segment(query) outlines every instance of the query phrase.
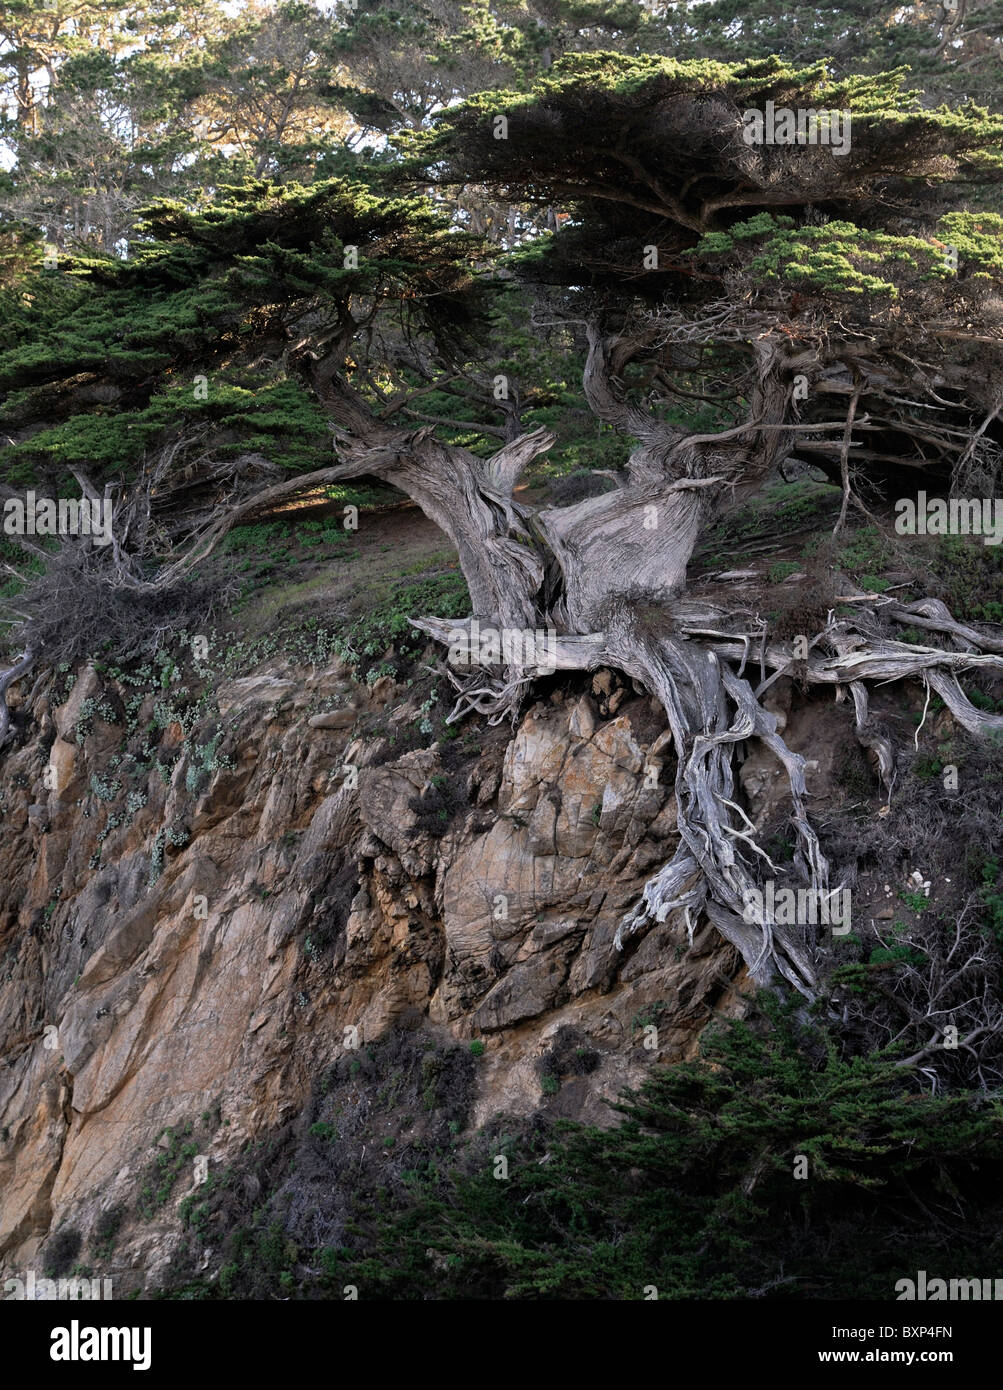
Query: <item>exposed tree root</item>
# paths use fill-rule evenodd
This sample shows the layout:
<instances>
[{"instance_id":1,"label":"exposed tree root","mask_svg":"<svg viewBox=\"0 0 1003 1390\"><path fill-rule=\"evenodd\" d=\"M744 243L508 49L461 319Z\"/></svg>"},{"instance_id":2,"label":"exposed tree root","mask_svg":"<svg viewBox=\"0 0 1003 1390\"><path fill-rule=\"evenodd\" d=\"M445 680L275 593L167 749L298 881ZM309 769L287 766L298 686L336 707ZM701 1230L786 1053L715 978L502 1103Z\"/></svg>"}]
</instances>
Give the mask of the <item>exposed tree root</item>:
<instances>
[{"instance_id":1,"label":"exposed tree root","mask_svg":"<svg viewBox=\"0 0 1003 1390\"><path fill-rule=\"evenodd\" d=\"M30 671L35 662L36 654L32 649L28 649L13 666L0 673L0 749L4 746L11 734L11 719L6 699L6 695L9 687Z\"/></svg>"},{"instance_id":2,"label":"exposed tree root","mask_svg":"<svg viewBox=\"0 0 1003 1390\"><path fill-rule=\"evenodd\" d=\"M660 637L642 635L621 605L607 632L556 636L552 650L555 669L581 671L612 664L644 684L664 706L678 757L675 788L680 842L673 859L647 882L638 905L624 918L616 935L616 947L651 923L680 912L691 938L701 911L738 950L758 984L781 977L806 997L813 993L817 936L813 928L790 929L757 909L757 863L777 873L736 797L733 768L737 745L756 737L776 756L787 774L796 844L794 865L801 883L812 890L820 907L830 894L829 867L808 817L804 759L785 744L771 715L743 675L757 633L741 630L742 615L683 599L665 613L674 633ZM876 757L881 781L890 797L895 781L895 754L890 740L871 724L866 682L918 678L939 694L957 721L972 733L1003 729L1003 716L987 714L971 705L957 679L967 670L1003 671L1003 643L955 622L941 603L891 604L867 595L868 606L843 619L831 615L824 631L807 640L809 660L798 660L790 643L759 642L761 667L778 675L794 671L805 685L832 685L838 698L853 697L857 737ZM475 708L496 722L517 709L538 669L480 671L461 679L449 672L461 695L450 717L455 720ZM872 638L860 629L864 619L881 611L903 623L917 622L968 649L957 651ZM444 644L453 644L470 623L425 618L413 624Z\"/></svg>"},{"instance_id":3,"label":"exposed tree root","mask_svg":"<svg viewBox=\"0 0 1003 1390\"><path fill-rule=\"evenodd\" d=\"M696 538L729 482L751 485L791 444L774 425L785 418L776 396L784 365L775 348L761 343L754 425L715 436L686 436L622 403L616 382L617 345L592 333L584 387L594 413L641 436L616 491L519 521L519 535L530 531L552 556L559 581L522 599L529 626L553 631L549 669L586 670L606 664L620 668L655 694L665 708L677 755L676 796L680 844L672 860L646 884L641 900L620 926L615 943L678 911L691 934L701 910L742 955L754 980L762 984L779 976L810 998L815 980L816 928L791 929L759 909L757 866L773 867L736 799L733 765L737 744L758 737L774 754L787 772L796 842L794 869L817 903L822 922L830 870L808 818L804 760L787 746L760 697L778 676L792 673L804 686L831 685L838 699L853 696L857 739L874 753L887 796L895 785L895 754L890 741L870 720L866 683L918 678L936 692L961 725L974 734L1003 728L1003 718L975 709L962 690L957 676L976 669L1003 672L1003 641L956 622L942 603L929 599L908 605L867 593L846 596L852 617L830 615L822 632L803 634L803 642L770 642L762 620L685 596L686 569ZM451 721L474 709L496 722L515 713L538 669L529 663L451 677L460 694ZM881 618L926 629L946 645L922 647L880 636ZM440 642L452 644L462 624L427 618L414 624ZM751 658L758 661L760 682L755 692L744 675ZM504 479L510 490L518 472L516 467Z\"/></svg>"}]
</instances>

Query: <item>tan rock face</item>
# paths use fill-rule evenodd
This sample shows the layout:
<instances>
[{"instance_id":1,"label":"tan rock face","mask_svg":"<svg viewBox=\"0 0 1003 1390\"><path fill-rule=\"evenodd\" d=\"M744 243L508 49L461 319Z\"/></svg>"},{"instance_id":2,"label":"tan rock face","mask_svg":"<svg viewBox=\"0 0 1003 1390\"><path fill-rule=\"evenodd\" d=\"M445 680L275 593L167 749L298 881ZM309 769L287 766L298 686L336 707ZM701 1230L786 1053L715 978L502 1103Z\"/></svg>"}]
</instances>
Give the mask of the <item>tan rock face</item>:
<instances>
[{"instance_id":1,"label":"tan rock face","mask_svg":"<svg viewBox=\"0 0 1003 1390\"><path fill-rule=\"evenodd\" d=\"M39 744L8 751L0 772L0 1050L0 1263L5 1273L40 1265L49 1233L68 1226L88 1235L101 1214L121 1204L128 1214L108 1269L122 1292L154 1282L178 1227L177 1202L194 1189L187 1168L162 1206L141 1196L162 1133L210 1110L221 1117L201 1156L226 1165L248 1139L266 1135L300 1112L321 1070L341 1055L352 1032L365 1044L406 1017L457 1041L481 1035L488 1049L477 1070L476 1122L502 1110L527 1115L543 1102L536 1064L561 1029L572 1025L600 1055L597 1067L561 1093L562 1112L603 1123L609 1099L658 1062L691 1055L711 1008L740 1011L742 979L734 953L709 929L689 948L684 932L664 923L615 952L615 929L650 875L674 850L671 751L647 703L619 685L601 691L609 717L584 693L530 708L513 734L482 730L470 744L418 749L398 757L365 718L404 728L415 720L384 680L370 695L339 663L319 672L268 671L221 687L218 718L188 733L172 722L159 735L160 766L126 778L127 730L110 721L88 730L80 721L107 692L89 670L49 721L38 711ZM660 1021L657 1050L644 1049L636 1020L654 1005ZM334 698L352 714L315 713Z\"/></svg>"},{"instance_id":2,"label":"tan rock face","mask_svg":"<svg viewBox=\"0 0 1003 1390\"><path fill-rule=\"evenodd\" d=\"M626 715L602 726L589 737L571 731L593 728L580 705L569 711L538 705L526 717L506 751L495 825L460 848L440 878L447 949L456 967L444 979L432 1002L432 1017L445 1023L461 1017L473 1007L481 982L494 980L471 1017L474 1027L488 1032L544 1013L558 1003L603 982L612 960L588 962L599 939L608 944L629 899L638 895L646 875L633 861L633 850L657 822L667 799L664 786L647 787L639 774L644 760ZM672 819L663 817L653 832L664 841L671 829Z\"/></svg>"},{"instance_id":3,"label":"tan rock face","mask_svg":"<svg viewBox=\"0 0 1003 1390\"><path fill-rule=\"evenodd\" d=\"M75 779L79 776L76 765L77 749L62 738L56 738L52 745L49 755L49 767L51 771L47 784L50 790L60 797L67 793Z\"/></svg>"}]
</instances>

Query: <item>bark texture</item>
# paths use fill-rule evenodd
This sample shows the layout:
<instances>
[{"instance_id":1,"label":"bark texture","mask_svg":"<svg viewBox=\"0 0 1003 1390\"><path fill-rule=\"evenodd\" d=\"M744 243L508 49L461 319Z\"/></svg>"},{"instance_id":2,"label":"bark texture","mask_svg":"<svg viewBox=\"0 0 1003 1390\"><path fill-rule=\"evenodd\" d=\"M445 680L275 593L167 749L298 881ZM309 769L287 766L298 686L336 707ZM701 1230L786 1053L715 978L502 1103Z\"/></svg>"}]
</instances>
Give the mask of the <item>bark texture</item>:
<instances>
[{"instance_id":1,"label":"bark texture","mask_svg":"<svg viewBox=\"0 0 1003 1390\"><path fill-rule=\"evenodd\" d=\"M735 781L736 751L749 740L760 740L779 758L788 779L797 877L823 901L831 892L830 869L809 819L805 760L787 746L761 697L779 675L794 672L806 686L831 686L837 699L853 698L857 739L873 752L888 796L894 787L894 749L869 718L867 682L921 679L970 733L1003 729L1003 718L974 708L959 684L958 675L977 669L1003 671L1003 641L960 623L936 600L905 604L868 594L849 595L853 618L829 616L822 631L807 635L808 659L801 659L790 642L770 642L753 615L691 600L686 594L686 569L700 533L722 501L756 487L795 446L797 427L790 423L790 376L802 363L768 335L754 343L754 378L748 424L716 434L694 435L653 417L628 401L618 376L638 340L604 336L590 324L584 391L593 413L639 440L614 491L570 506L530 513L512 494L525 465L552 442L539 430L505 445L487 461L440 444L425 430L356 451L360 470L378 474L406 491L456 543L478 623L552 633L546 661L488 665L464 675L446 667L458 694L453 721L476 709L494 722L515 714L532 680L542 672L614 666L643 684L664 706L675 749L679 845L671 861L653 876L618 931L616 944L677 912L692 935L701 913L740 951L757 983L781 979L808 998L814 993L816 929L784 926L750 905L765 871L778 873L739 802ZM926 647L874 636L876 611L897 623L925 628L944 644ZM428 617L414 625L448 646L470 625Z\"/></svg>"}]
</instances>

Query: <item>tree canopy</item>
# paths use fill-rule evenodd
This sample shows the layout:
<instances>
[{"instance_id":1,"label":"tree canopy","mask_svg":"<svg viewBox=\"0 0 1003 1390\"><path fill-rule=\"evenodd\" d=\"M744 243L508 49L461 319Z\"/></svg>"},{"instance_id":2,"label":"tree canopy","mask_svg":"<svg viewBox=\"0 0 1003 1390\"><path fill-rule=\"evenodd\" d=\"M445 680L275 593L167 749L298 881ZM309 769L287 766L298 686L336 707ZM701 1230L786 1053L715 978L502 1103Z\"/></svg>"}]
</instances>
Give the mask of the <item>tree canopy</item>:
<instances>
[{"instance_id":1,"label":"tree canopy","mask_svg":"<svg viewBox=\"0 0 1003 1390\"><path fill-rule=\"evenodd\" d=\"M324 434L324 417L300 383L298 364L335 353L341 365L358 337L382 329L404 336L427 333L441 349L469 321L476 288L470 265L481 249L475 238L451 228L427 201L376 197L363 186L331 179L306 187L252 183L222 191L198 210L172 200L152 206L141 225L142 241L131 259L75 258L58 272L37 271L36 288L22 290L11 325L14 342L0 357L0 390L5 391L4 422L23 437L8 450L7 477L14 482L47 475L64 484L74 468L94 473L95 481L131 468L156 444L178 432L200 438L208 428L233 436L225 452L262 450L295 472L310 463ZM212 372L212 390L201 394L193 378Z\"/></svg>"},{"instance_id":2,"label":"tree canopy","mask_svg":"<svg viewBox=\"0 0 1003 1390\"><path fill-rule=\"evenodd\" d=\"M799 415L802 428L832 416L833 367L858 382L872 480L921 464L949 476L966 446L958 426L994 413L1000 372L998 328L1003 219L995 211L970 209L980 194L992 199L1003 176L1003 122L980 107L928 110L900 73L833 80L823 64L795 70L774 57L731 67L711 62L605 54L565 58L528 93L485 93L441 115L411 157L426 175L446 185L477 181L509 200L565 206L569 214L554 236L533 242L517 261L520 273L542 284L564 287L565 313L599 311L620 333L620 366L645 358L664 382L677 370L693 377L693 357L665 350L673 313L697 325L701 311L712 316L705 338L717 342L709 370L722 393L721 347L737 339L751 345L767 327L801 346L798 368L817 384ZM765 112L772 107L848 114L849 147L842 155L826 144L750 144L746 112ZM899 401L906 379L916 377L959 397L939 443L925 404L918 407L915 437ZM841 443L808 442L820 465L836 472ZM734 354L733 378L740 393L748 366L747 353ZM879 399L888 384L898 393L891 409Z\"/></svg>"}]
</instances>

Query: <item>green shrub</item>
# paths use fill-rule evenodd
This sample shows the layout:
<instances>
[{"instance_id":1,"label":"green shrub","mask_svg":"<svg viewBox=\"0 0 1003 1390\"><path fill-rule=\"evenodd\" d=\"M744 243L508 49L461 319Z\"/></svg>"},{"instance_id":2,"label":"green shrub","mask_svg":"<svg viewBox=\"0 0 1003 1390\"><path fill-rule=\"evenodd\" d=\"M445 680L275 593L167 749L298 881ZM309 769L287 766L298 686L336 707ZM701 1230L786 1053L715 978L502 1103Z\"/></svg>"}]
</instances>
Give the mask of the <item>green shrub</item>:
<instances>
[{"instance_id":1,"label":"green shrub","mask_svg":"<svg viewBox=\"0 0 1003 1390\"><path fill-rule=\"evenodd\" d=\"M950 536L939 538L930 556L929 567L939 586L938 596L944 600L957 618L964 620L1003 623L1003 548L983 545L977 538Z\"/></svg>"},{"instance_id":2,"label":"green shrub","mask_svg":"<svg viewBox=\"0 0 1003 1390\"><path fill-rule=\"evenodd\" d=\"M73 1227L63 1227L52 1235L46 1243L44 1255L44 1268L46 1277L53 1278L63 1276L71 1269L82 1246L81 1232Z\"/></svg>"},{"instance_id":3,"label":"green shrub","mask_svg":"<svg viewBox=\"0 0 1003 1390\"><path fill-rule=\"evenodd\" d=\"M904 1268L966 1268L998 1247L1000 1204L996 1194L1003 1171L1003 1108L997 1098L927 1094L888 1057L845 1057L824 1030L806 1032L791 1016L768 1004L769 1021L726 1023L707 1038L700 1061L655 1069L638 1092L619 1103L620 1124L603 1130L568 1123L526 1134L510 1151L508 1181L497 1181L490 1161L413 1187L414 1204L383 1216L374 1239L331 1260L331 1286L364 1281L372 1297L638 1299L654 1284L662 1299L751 1297L768 1287L775 1298L890 1298ZM931 1214L936 1192L951 1190L955 1216ZM794 1178L797 1157L807 1161L808 1181Z\"/></svg>"},{"instance_id":4,"label":"green shrub","mask_svg":"<svg viewBox=\"0 0 1003 1390\"><path fill-rule=\"evenodd\" d=\"M994 939L999 949L1003 952L1003 892L997 886L1000 871L998 860L990 857L983 866L981 876L980 897L985 910L984 931Z\"/></svg>"},{"instance_id":5,"label":"green shrub","mask_svg":"<svg viewBox=\"0 0 1003 1390\"><path fill-rule=\"evenodd\" d=\"M127 1212L124 1204L117 1204L99 1216L92 1230L90 1238L91 1249L95 1257L100 1260L108 1259L113 1249L122 1223Z\"/></svg>"}]
</instances>

